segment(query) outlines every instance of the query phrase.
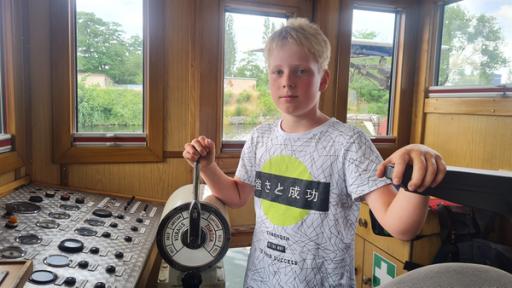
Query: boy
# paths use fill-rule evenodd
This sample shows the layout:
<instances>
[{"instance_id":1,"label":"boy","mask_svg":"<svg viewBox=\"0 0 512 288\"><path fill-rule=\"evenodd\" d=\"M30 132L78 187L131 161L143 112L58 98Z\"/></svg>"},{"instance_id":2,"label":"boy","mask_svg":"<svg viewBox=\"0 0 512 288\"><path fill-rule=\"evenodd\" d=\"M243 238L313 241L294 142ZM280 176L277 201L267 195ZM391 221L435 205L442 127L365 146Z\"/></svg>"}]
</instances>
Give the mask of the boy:
<instances>
[{"instance_id":1,"label":"boy","mask_svg":"<svg viewBox=\"0 0 512 288\"><path fill-rule=\"evenodd\" d=\"M215 147L213 141L201 136L184 145L183 157L191 164L201 156L201 175L214 194L227 205L234 208L243 206L251 195L255 195L256 225L245 277L245 287L355 287L353 260L355 223L359 209L358 201L365 200L383 227L395 237L402 239L412 239L423 225L427 210L427 197L404 191L396 192L388 180L382 178L386 164L395 163L394 183L400 183L402 173L407 162L414 165L413 179L408 185L409 190L422 190L441 181L446 169L442 159L436 152L422 145L409 145L397 151L384 162L367 136L359 130L327 116L318 109L320 94L326 89L329 79L327 67L330 55L329 42L317 26L304 19L290 19L286 25L272 34L265 47L265 55L269 71L269 83L272 99L282 115L277 123L261 125L255 129L245 144L235 178L231 178L224 174L215 163Z\"/></svg>"}]
</instances>

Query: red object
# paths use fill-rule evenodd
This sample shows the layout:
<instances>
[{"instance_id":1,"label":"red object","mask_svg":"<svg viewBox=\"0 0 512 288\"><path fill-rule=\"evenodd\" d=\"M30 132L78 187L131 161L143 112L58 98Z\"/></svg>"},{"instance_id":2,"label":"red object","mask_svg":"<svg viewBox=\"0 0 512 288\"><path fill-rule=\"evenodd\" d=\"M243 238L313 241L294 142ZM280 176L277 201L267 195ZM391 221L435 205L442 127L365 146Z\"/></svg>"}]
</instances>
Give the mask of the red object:
<instances>
[{"instance_id":1,"label":"red object","mask_svg":"<svg viewBox=\"0 0 512 288\"><path fill-rule=\"evenodd\" d=\"M442 205L445 206L464 206L459 204L451 202L441 199L437 198L433 198L431 197L428 204L430 208L431 209L436 210L438 206Z\"/></svg>"}]
</instances>

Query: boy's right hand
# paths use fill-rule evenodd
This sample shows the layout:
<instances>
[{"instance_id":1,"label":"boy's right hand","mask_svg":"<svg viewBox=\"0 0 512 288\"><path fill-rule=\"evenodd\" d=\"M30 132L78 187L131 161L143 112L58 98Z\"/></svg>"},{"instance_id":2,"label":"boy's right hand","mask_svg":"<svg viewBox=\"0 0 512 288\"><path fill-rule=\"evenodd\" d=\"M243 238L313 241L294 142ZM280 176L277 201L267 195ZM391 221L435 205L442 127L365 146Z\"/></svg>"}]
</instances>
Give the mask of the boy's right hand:
<instances>
[{"instance_id":1,"label":"boy's right hand","mask_svg":"<svg viewBox=\"0 0 512 288\"><path fill-rule=\"evenodd\" d=\"M209 166L214 162L215 158L215 145L214 141L203 136L199 136L198 138L193 139L190 143L186 143L184 146L183 156L186 161L192 166L194 166L195 161L201 157L200 164L205 168Z\"/></svg>"}]
</instances>

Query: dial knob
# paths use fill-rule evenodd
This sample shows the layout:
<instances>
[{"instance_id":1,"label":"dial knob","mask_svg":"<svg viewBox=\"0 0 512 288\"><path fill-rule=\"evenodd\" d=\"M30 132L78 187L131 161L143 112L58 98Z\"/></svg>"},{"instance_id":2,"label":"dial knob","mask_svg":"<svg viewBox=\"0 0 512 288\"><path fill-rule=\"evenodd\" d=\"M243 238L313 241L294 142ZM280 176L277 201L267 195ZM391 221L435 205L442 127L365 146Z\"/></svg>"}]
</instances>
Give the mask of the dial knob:
<instances>
[{"instance_id":1,"label":"dial knob","mask_svg":"<svg viewBox=\"0 0 512 288\"><path fill-rule=\"evenodd\" d=\"M78 263L78 267L82 269L86 269L89 265L89 262L86 260L80 260Z\"/></svg>"},{"instance_id":2,"label":"dial knob","mask_svg":"<svg viewBox=\"0 0 512 288\"><path fill-rule=\"evenodd\" d=\"M190 243L189 239L190 217L189 213L190 203L185 203L180 205L171 210L162 218L157 232L156 239L157 247L162 258L174 268L181 271L201 270L212 266L222 259L228 250L230 235L229 225L226 219L218 209L206 202L201 202L200 207L200 215L199 219L200 233L198 245Z\"/></svg>"}]
</instances>

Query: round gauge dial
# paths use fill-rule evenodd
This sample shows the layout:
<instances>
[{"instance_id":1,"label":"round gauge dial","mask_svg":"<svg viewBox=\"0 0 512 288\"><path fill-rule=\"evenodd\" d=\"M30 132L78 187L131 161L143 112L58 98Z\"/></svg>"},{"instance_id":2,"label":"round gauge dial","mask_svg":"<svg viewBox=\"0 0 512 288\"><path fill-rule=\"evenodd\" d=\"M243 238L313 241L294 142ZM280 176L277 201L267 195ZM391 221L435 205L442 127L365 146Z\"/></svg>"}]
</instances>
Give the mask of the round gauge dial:
<instances>
[{"instance_id":1,"label":"round gauge dial","mask_svg":"<svg viewBox=\"0 0 512 288\"><path fill-rule=\"evenodd\" d=\"M178 206L165 215L160 223L156 237L156 241L158 249L162 258L174 268L181 271L204 270L214 265L223 258L227 251L229 244L230 236L229 225L223 215L214 207L207 203L201 202L201 218L200 222L201 232L201 247L193 249L187 242L190 223L189 210L190 204L186 203Z\"/></svg>"},{"instance_id":2,"label":"round gauge dial","mask_svg":"<svg viewBox=\"0 0 512 288\"><path fill-rule=\"evenodd\" d=\"M55 229L59 227L59 223L56 221L52 219L43 219L36 222L36 226L47 229Z\"/></svg>"},{"instance_id":3,"label":"round gauge dial","mask_svg":"<svg viewBox=\"0 0 512 288\"><path fill-rule=\"evenodd\" d=\"M8 246L1 249L0 250L0 256L3 258L10 259L14 259L23 257L26 253L26 251L20 247L18 246Z\"/></svg>"},{"instance_id":4,"label":"round gauge dial","mask_svg":"<svg viewBox=\"0 0 512 288\"><path fill-rule=\"evenodd\" d=\"M15 240L16 242L27 245L33 245L38 244L42 242L42 238L36 234L32 233L27 233L16 237Z\"/></svg>"}]
</instances>

